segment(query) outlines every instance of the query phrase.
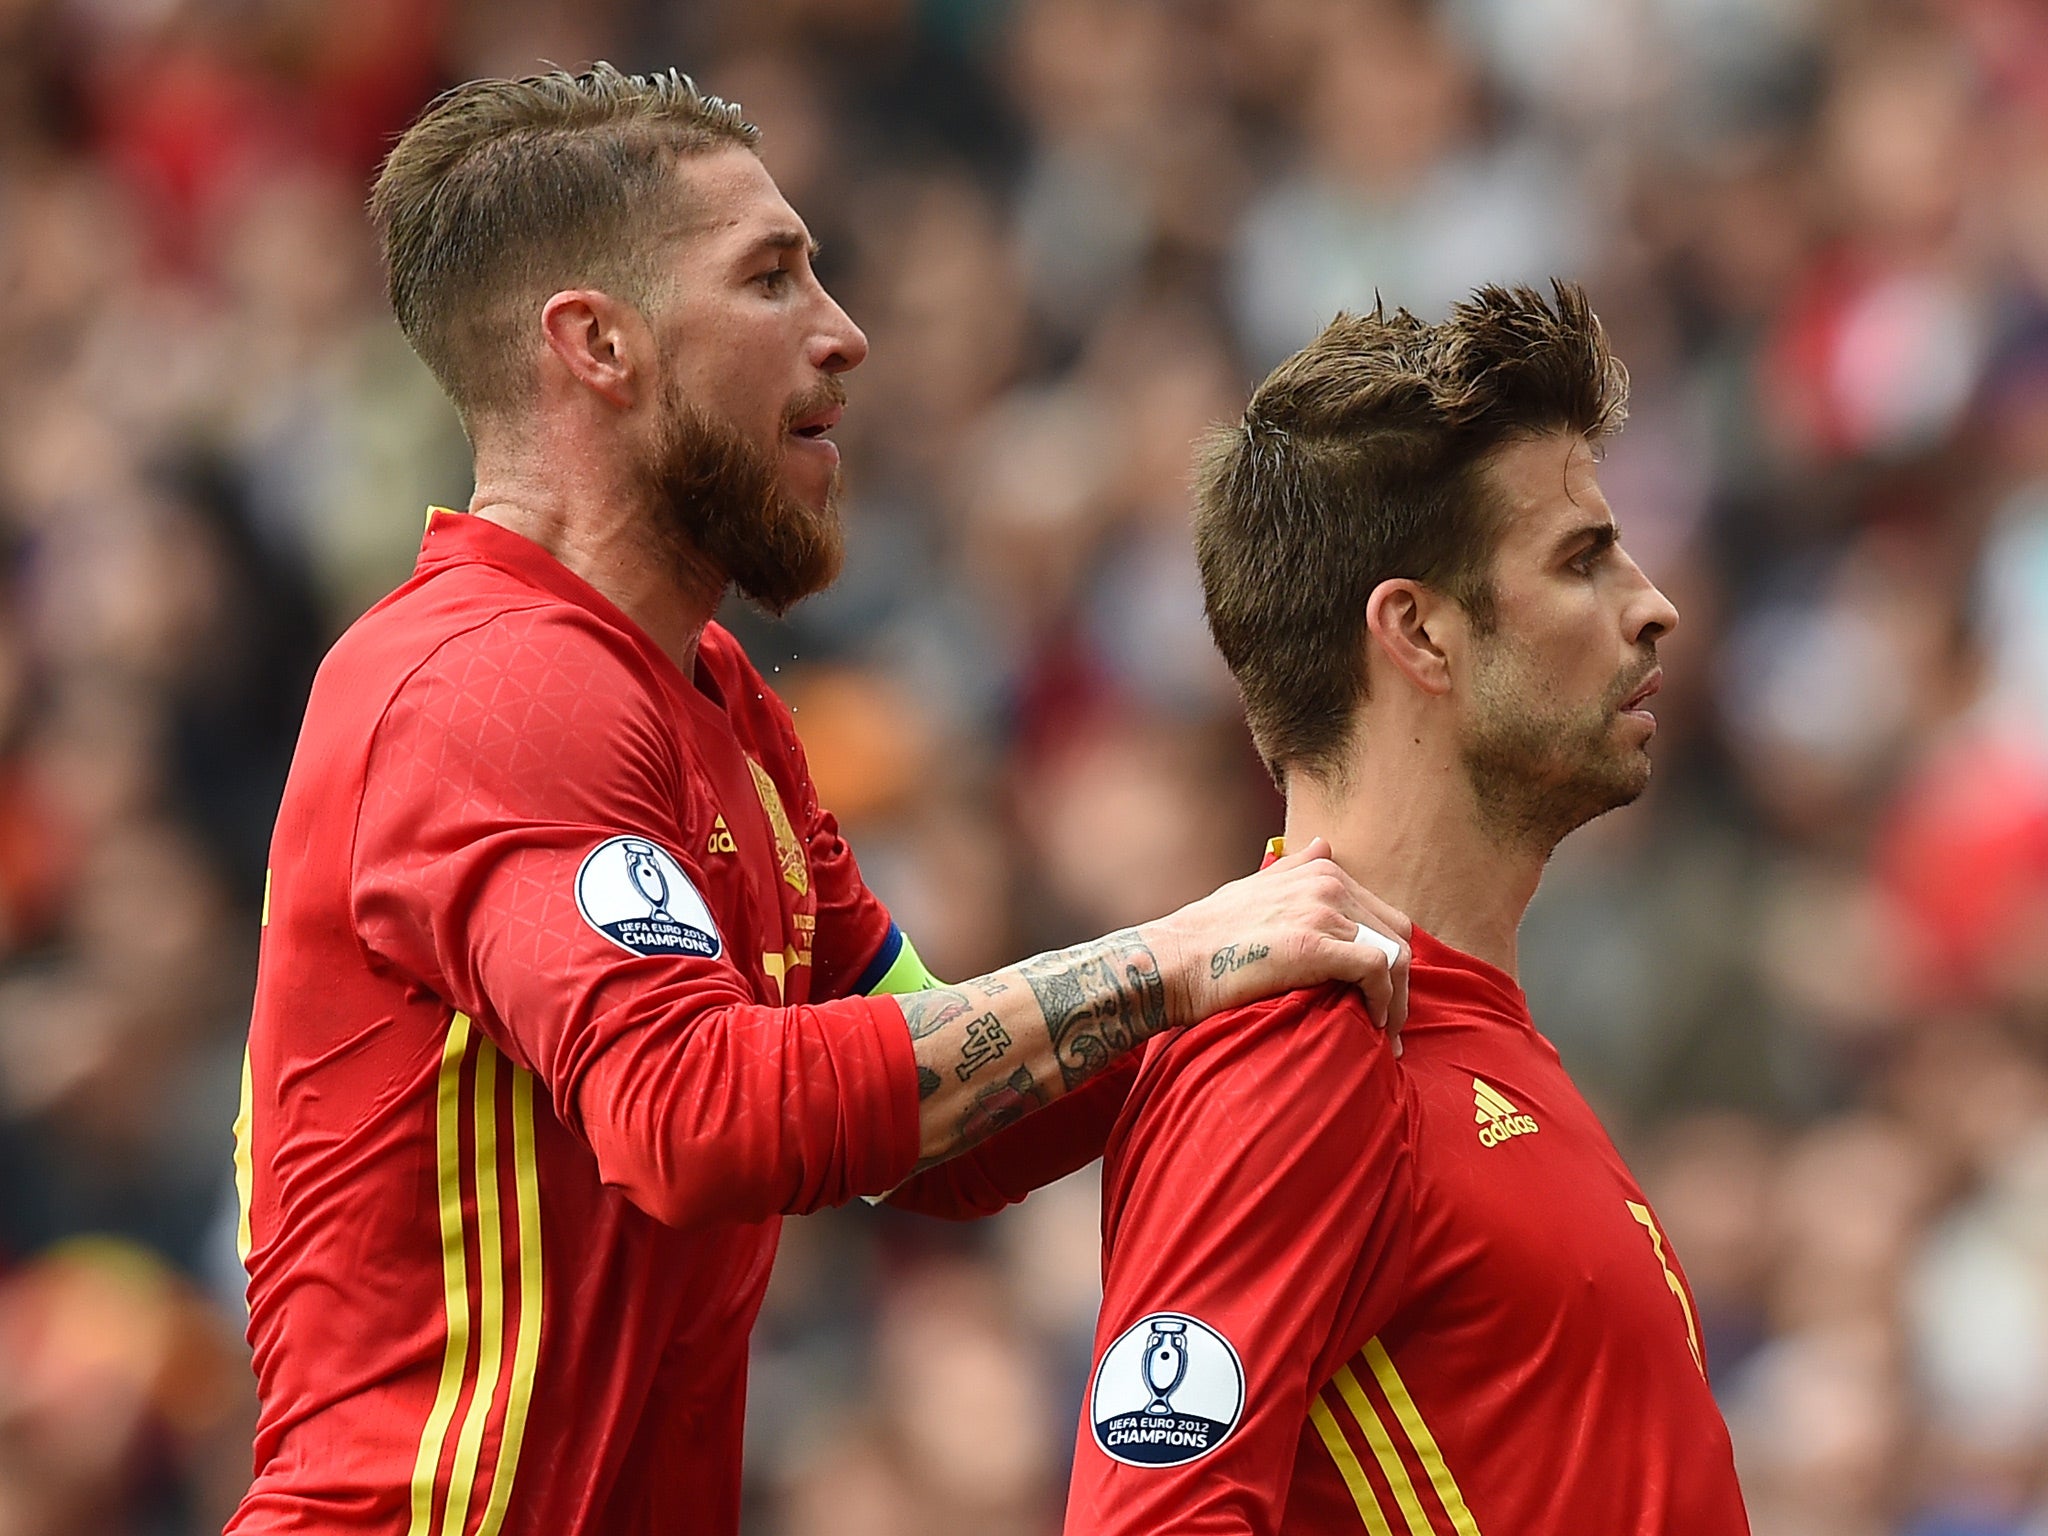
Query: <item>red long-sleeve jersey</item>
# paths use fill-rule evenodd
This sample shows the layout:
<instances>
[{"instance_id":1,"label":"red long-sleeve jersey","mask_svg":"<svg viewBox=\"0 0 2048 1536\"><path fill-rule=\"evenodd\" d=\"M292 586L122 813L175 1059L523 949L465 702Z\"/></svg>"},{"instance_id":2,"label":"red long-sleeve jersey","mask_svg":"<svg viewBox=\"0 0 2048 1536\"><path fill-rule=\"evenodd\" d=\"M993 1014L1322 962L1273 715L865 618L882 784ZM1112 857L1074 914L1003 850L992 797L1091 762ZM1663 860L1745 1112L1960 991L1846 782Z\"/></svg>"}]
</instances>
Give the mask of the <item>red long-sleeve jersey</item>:
<instances>
[{"instance_id":1,"label":"red long-sleeve jersey","mask_svg":"<svg viewBox=\"0 0 2048 1536\"><path fill-rule=\"evenodd\" d=\"M418 1536L736 1531L747 1339L776 1247L779 1217L896 1186L917 1155L917 1083L908 1031L894 1001L860 996L897 968L902 943L816 796L788 714L726 633L710 626L689 679L616 607L529 541L479 518L434 513L413 578L342 637L317 677L276 829L237 1149L253 1348L261 1398L254 1480L229 1532L339 1531ZM1094 1155L1122 1078L907 1186L908 1203L954 1216L993 1208Z\"/></svg>"},{"instance_id":2,"label":"red long-sleeve jersey","mask_svg":"<svg viewBox=\"0 0 2048 1536\"><path fill-rule=\"evenodd\" d=\"M1105 1157L1105 1290L1067 1517L1067 1536L1284 1532L1304 1536L1740 1536L1748 1530L1725 1426L1710 1393L1691 1293L1656 1215L1505 974L1416 932L1404 1055L1397 1060L1348 987L1298 993L1152 1041Z\"/></svg>"}]
</instances>

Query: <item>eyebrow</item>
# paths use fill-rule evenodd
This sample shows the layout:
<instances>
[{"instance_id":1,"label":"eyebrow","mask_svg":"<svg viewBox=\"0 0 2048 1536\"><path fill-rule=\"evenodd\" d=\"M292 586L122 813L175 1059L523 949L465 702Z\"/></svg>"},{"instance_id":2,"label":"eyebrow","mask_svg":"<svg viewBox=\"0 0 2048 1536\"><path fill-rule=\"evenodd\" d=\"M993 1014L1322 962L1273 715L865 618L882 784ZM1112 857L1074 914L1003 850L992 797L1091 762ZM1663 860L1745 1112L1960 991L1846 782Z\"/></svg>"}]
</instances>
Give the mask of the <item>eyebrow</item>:
<instances>
[{"instance_id":1,"label":"eyebrow","mask_svg":"<svg viewBox=\"0 0 2048 1536\"><path fill-rule=\"evenodd\" d=\"M1595 552L1617 545L1620 540L1620 529L1614 521L1581 525L1566 532L1556 542L1556 549L1560 553L1585 543Z\"/></svg>"},{"instance_id":2,"label":"eyebrow","mask_svg":"<svg viewBox=\"0 0 2048 1536\"><path fill-rule=\"evenodd\" d=\"M766 234L755 241L749 248L749 254L765 250L784 251L802 249L814 263L824 249L819 241L793 229L782 229Z\"/></svg>"}]
</instances>

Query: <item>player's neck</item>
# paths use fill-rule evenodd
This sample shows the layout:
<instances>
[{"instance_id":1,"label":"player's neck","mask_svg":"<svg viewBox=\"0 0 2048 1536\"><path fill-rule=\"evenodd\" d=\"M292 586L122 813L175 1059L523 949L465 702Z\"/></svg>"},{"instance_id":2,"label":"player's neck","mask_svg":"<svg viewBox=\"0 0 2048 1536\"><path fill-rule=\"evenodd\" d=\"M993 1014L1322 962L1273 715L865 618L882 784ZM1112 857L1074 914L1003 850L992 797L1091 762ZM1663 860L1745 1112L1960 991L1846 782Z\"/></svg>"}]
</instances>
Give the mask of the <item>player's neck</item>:
<instances>
[{"instance_id":1,"label":"player's neck","mask_svg":"<svg viewBox=\"0 0 2048 1536\"><path fill-rule=\"evenodd\" d=\"M1329 839L1338 864L1441 941L1516 976L1518 928L1541 879L1546 853L1503 846L1486 828L1465 775L1455 760L1438 762L1413 749L1401 761L1357 761L1341 785L1297 775L1289 785L1285 831L1289 847L1298 847L1317 834Z\"/></svg>"},{"instance_id":2,"label":"player's neck","mask_svg":"<svg viewBox=\"0 0 2048 1536\"><path fill-rule=\"evenodd\" d=\"M723 576L710 570L691 570L680 561L673 545L659 536L645 489L621 472L613 455L577 451L576 445L534 443L507 451L479 443L476 466L476 486L468 511L528 538L621 609L688 677L693 675L698 644L724 593Z\"/></svg>"}]
</instances>

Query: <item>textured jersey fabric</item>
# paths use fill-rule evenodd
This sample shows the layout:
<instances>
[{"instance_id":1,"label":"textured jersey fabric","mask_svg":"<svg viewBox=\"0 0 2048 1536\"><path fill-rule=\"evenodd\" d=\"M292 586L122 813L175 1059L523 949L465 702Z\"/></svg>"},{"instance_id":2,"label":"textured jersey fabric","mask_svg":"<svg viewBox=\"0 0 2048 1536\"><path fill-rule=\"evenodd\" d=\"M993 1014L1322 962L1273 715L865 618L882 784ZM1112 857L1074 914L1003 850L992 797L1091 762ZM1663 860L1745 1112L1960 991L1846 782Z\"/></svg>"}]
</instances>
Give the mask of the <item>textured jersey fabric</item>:
<instances>
[{"instance_id":1,"label":"textured jersey fabric","mask_svg":"<svg viewBox=\"0 0 2048 1536\"><path fill-rule=\"evenodd\" d=\"M1066 1523L1067 1536L1285 1532L1308 1536L1739 1536L1748 1530L1724 1423L1709 1390L1691 1293L1653 1210L1506 975L1417 931L1404 1055L1397 1060L1349 987L1296 993L1152 1042L1105 1156L1105 1292Z\"/></svg>"},{"instance_id":2,"label":"textured jersey fabric","mask_svg":"<svg viewBox=\"0 0 2048 1536\"><path fill-rule=\"evenodd\" d=\"M688 679L619 610L533 544L480 518L435 513L413 579L349 630L319 671L276 830L239 1141L252 1342L262 1401L253 1484L229 1532L527 1533L736 1532L747 1341L776 1245L779 1217L897 1186L917 1155L916 1070L900 1007L886 998L843 997L891 969L894 930L817 799L789 716L727 633L710 626Z\"/></svg>"}]
</instances>

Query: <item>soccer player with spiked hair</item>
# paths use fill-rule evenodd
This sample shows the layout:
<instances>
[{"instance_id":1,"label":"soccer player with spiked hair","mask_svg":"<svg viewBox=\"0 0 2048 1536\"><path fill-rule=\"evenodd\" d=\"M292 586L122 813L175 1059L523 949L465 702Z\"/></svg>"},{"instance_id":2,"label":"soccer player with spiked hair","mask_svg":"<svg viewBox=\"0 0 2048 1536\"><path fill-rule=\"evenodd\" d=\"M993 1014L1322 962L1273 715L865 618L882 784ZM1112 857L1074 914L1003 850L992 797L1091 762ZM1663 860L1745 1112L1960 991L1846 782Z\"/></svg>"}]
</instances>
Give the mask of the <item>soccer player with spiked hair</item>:
<instances>
[{"instance_id":1,"label":"soccer player with spiked hair","mask_svg":"<svg viewBox=\"0 0 2048 1536\"><path fill-rule=\"evenodd\" d=\"M1636 799L1649 781L1659 647L1679 615L1628 555L1598 479L1598 446L1622 423L1627 381L1580 289L1559 284L1553 303L1528 288L1482 290L1435 325L1401 311L1340 318L1258 387L1240 423L1214 436L1199 462L1196 536L1213 636L1240 683L1254 739L1286 795L1286 843L1318 837L1414 918L1410 1012L1400 1055L1352 1021L1354 1000L1328 986L1251 1006L1149 1045L1104 1160L1105 1291L1066 1524L1067 1535L1741 1536L1748 1528L1686 1278L1649 1202L1533 1021L1515 977L1518 926L1553 848L1577 826Z\"/></svg>"}]
</instances>

